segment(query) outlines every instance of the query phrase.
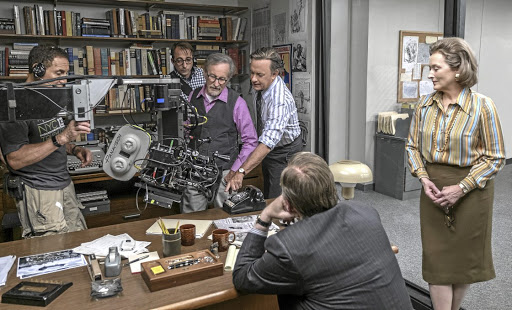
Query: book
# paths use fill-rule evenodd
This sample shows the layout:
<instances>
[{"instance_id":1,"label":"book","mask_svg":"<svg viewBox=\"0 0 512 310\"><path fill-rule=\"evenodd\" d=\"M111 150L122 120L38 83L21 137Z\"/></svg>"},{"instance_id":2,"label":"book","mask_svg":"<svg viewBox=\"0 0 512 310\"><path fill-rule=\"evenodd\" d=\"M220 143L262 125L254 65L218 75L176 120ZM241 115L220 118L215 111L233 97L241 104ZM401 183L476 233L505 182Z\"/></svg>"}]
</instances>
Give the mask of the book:
<instances>
[{"instance_id":1,"label":"book","mask_svg":"<svg viewBox=\"0 0 512 310\"><path fill-rule=\"evenodd\" d=\"M176 219L162 219L166 228L171 229L175 229L179 221L179 225L188 224L192 224L196 226L196 238L202 238L206 232L209 228L213 221L211 220L198 220ZM146 234L151 235L158 235L163 233L158 223L158 219L153 225L146 230Z\"/></svg>"},{"instance_id":2,"label":"book","mask_svg":"<svg viewBox=\"0 0 512 310\"><path fill-rule=\"evenodd\" d=\"M19 7L18 5L14 5L13 8L14 13L15 27L15 33L17 34L21 34L21 25L20 14Z\"/></svg>"}]
</instances>

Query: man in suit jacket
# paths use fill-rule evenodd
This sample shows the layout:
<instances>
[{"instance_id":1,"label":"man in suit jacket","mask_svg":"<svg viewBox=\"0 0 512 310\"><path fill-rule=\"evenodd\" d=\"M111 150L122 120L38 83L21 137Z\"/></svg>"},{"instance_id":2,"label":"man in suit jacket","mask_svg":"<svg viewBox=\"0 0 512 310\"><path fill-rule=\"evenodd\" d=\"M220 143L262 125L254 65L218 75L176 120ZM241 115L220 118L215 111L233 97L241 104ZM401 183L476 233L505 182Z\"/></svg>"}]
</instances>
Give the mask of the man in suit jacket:
<instances>
[{"instance_id":1,"label":"man in suit jacket","mask_svg":"<svg viewBox=\"0 0 512 310\"><path fill-rule=\"evenodd\" d=\"M293 157L288 166L281 175L282 194L262 211L254 227L245 239L238 256L233 274L233 283L238 290L249 293L268 294L278 294L280 309L413 309L398 264L376 210L371 207L352 202L337 203L338 199L333 177L325 161L317 155L303 152ZM268 228L273 219L289 220L297 216L301 220L267 239Z\"/></svg>"}]
</instances>

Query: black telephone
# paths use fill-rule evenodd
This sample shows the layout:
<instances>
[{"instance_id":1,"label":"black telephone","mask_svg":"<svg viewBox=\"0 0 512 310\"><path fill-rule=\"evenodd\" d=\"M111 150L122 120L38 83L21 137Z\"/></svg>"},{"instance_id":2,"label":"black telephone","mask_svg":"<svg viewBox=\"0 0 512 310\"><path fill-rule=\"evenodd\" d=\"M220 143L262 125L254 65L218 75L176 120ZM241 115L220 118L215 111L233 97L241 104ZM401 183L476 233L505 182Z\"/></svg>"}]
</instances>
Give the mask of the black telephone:
<instances>
[{"instance_id":1,"label":"black telephone","mask_svg":"<svg viewBox=\"0 0 512 310\"><path fill-rule=\"evenodd\" d=\"M256 186L249 185L244 188L244 190L232 196L224 202L223 206L223 210L230 214L236 214L249 212L262 210L265 208L266 204L263 194Z\"/></svg>"}]
</instances>

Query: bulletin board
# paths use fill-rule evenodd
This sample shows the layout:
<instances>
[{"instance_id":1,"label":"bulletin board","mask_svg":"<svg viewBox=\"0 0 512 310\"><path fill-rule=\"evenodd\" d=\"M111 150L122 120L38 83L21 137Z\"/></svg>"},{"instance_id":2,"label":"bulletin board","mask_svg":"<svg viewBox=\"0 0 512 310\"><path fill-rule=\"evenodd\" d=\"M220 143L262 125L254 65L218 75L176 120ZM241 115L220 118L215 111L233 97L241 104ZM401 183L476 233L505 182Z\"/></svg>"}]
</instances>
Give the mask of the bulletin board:
<instances>
[{"instance_id":1,"label":"bulletin board","mask_svg":"<svg viewBox=\"0 0 512 310\"><path fill-rule=\"evenodd\" d=\"M406 103L417 102L420 97L434 91L432 82L428 79L429 67L430 45L443 38L443 33L439 32L430 32L408 31L401 30L400 33L399 58L398 87L398 103Z\"/></svg>"}]
</instances>

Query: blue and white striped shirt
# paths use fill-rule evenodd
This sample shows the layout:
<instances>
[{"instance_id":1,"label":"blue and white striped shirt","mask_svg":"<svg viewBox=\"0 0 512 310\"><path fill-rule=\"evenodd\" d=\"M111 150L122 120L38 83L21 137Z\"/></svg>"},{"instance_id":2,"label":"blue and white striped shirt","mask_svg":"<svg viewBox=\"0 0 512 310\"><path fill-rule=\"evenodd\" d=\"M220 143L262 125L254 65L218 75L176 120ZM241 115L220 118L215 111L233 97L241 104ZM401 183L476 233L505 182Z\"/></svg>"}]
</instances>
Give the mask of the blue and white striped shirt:
<instances>
[{"instance_id":1,"label":"blue and white striped shirt","mask_svg":"<svg viewBox=\"0 0 512 310\"><path fill-rule=\"evenodd\" d=\"M259 142L264 144L271 149L280 146L286 145L294 141L301 133L299 125L296 105L292 94L283 81L278 75L268 89L262 93L262 114L261 118L264 125L262 133L258 140ZM253 96L253 103L256 105L257 96Z\"/></svg>"}]
</instances>

